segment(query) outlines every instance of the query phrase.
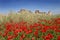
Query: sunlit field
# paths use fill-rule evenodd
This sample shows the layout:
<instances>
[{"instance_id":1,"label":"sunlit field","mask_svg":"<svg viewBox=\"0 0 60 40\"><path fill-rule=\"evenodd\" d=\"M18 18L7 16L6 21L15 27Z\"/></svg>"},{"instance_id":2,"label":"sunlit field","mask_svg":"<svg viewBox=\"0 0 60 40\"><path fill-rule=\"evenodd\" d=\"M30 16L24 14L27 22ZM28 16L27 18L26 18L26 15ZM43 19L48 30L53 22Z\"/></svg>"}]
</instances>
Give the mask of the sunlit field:
<instances>
[{"instance_id":1,"label":"sunlit field","mask_svg":"<svg viewBox=\"0 0 60 40\"><path fill-rule=\"evenodd\" d=\"M25 13L24 12L22 13L11 13L7 15L1 15L0 13L0 40L60 40L60 14L54 15L41 15L43 14L39 15L41 14L31 13L27 13L29 12Z\"/></svg>"}]
</instances>

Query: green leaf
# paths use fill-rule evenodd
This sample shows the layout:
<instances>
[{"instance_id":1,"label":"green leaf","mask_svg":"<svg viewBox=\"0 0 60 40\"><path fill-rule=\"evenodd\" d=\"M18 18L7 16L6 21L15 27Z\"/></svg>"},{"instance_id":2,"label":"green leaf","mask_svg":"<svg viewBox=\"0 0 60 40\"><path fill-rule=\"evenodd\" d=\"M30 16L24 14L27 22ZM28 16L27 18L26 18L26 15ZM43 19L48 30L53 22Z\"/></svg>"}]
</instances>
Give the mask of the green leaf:
<instances>
[{"instance_id":1,"label":"green leaf","mask_svg":"<svg viewBox=\"0 0 60 40\"><path fill-rule=\"evenodd\" d=\"M43 38L37 38L37 40L43 40Z\"/></svg>"},{"instance_id":2,"label":"green leaf","mask_svg":"<svg viewBox=\"0 0 60 40\"><path fill-rule=\"evenodd\" d=\"M26 37L31 38L32 38L33 34L31 33L32 34L27 34Z\"/></svg>"},{"instance_id":3,"label":"green leaf","mask_svg":"<svg viewBox=\"0 0 60 40\"><path fill-rule=\"evenodd\" d=\"M6 36L2 39L7 40L8 37Z\"/></svg>"},{"instance_id":4,"label":"green leaf","mask_svg":"<svg viewBox=\"0 0 60 40\"><path fill-rule=\"evenodd\" d=\"M43 34L43 33L39 31L38 35L40 38Z\"/></svg>"},{"instance_id":5,"label":"green leaf","mask_svg":"<svg viewBox=\"0 0 60 40\"><path fill-rule=\"evenodd\" d=\"M13 32L9 32L10 35L13 35Z\"/></svg>"},{"instance_id":6,"label":"green leaf","mask_svg":"<svg viewBox=\"0 0 60 40\"><path fill-rule=\"evenodd\" d=\"M54 39L50 39L53 40L58 40L56 38L52 38Z\"/></svg>"},{"instance_id":7,"label":"green leaf","mask_svg":"<svg viewBox=\"0 0 60 40\"><path fill-rule=\"evenodd\" d=\"M19 33L17 37L13 39L15 40L19 40L20 39L20 35L22 35L22 33Z\"/></svg>"},{"instance_id":8,"label":"green leaf","mask_svg":"<svg viewBox=\"0 0 60 40\"><path fill-rule=\"evenodd\" d=\"M3 36L0 36L0 40L2 37Z\"/></svg>"}]
</instances>

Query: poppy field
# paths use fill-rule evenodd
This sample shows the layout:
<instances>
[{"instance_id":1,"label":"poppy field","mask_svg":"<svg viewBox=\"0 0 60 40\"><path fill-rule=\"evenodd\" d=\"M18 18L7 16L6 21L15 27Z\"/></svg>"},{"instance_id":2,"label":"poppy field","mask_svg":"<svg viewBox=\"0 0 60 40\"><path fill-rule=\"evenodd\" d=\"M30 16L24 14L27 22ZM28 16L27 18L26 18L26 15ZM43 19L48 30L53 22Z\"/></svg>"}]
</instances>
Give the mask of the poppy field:
<instances>
[{"instance_id":1,"label":"poppy field","mask_svg":"<svg viewBox=\"0 0 60 40\"><path fill-rule=\"evenodd\" d=\"M0 19L0 40L60 40L60 16L59 15L45 16L41 16L37 14L15 14L17 15L12 14L12 15L2 17L2 19Z\"/></svg>"}]
</instances>

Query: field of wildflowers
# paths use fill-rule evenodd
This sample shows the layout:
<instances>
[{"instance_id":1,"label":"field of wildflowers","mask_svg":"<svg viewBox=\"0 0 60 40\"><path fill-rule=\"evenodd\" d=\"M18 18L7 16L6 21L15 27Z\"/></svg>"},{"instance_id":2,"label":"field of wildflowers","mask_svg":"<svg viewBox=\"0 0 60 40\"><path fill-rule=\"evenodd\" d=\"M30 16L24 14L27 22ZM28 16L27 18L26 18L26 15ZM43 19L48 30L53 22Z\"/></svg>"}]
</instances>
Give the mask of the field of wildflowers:
<instances>
[{"instance_id":1,"label":"field of wildflowers","mask_svg":"<svg viewBox=\"0 0 60 40\"><path fill-rule=\"evenodd\" d=\"M1 16L0 21L0 40L60 40L60 15L53 15L49 16L47 15L43 16L45 15L33 14L28 14L30 13L26 14L11 14L7 16Z\"/></svg>"}]
</instances>

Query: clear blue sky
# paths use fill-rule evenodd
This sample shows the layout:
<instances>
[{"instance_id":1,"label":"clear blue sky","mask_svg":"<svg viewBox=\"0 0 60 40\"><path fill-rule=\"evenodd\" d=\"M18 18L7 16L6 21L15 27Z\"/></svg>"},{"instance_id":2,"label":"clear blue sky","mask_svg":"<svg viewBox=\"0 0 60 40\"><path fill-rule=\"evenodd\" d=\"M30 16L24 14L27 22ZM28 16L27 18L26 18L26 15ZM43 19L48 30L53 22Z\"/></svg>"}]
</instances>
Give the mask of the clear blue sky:
<instances>
[{"instance_id":1,"label":"clear blue sky","mask_svg":"<svg viewBox=\"0 0 60 40\"><path fill-rule=\"evenodd\" d=\"M0 13L6 13L10 10L18 11L18 10L23 8L34 11L34 10L39 9L41 11L46 11L46 12L50 10L53 12L58 13L60 12L60 0L0 0Z\"/></svg>"}]
</instances>

